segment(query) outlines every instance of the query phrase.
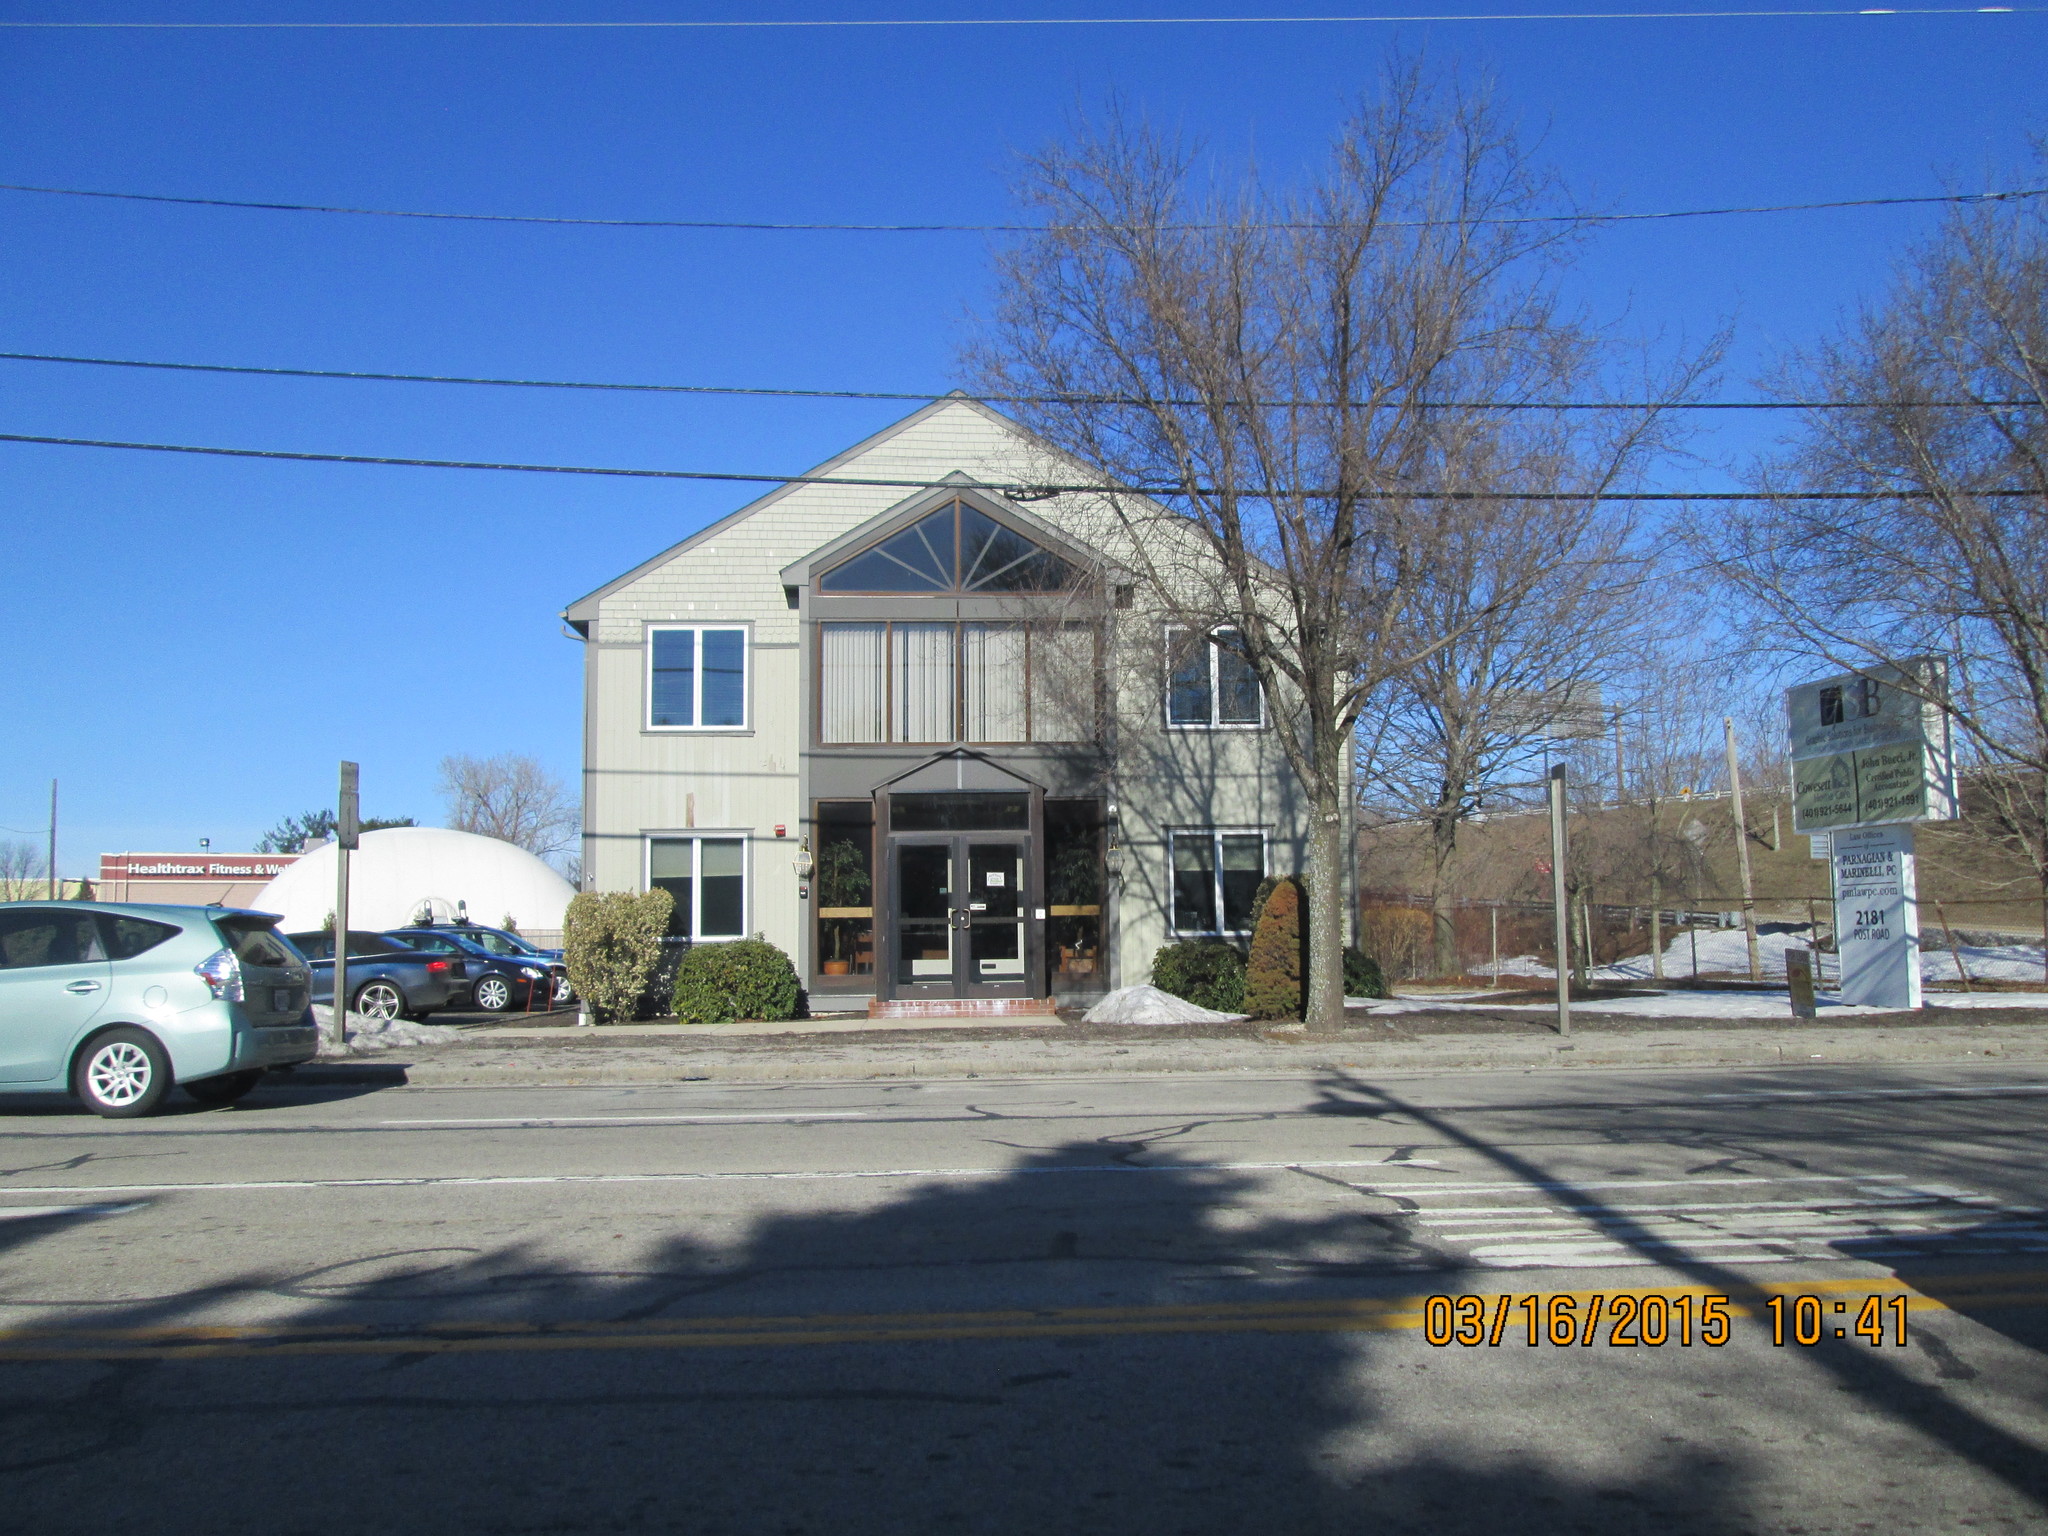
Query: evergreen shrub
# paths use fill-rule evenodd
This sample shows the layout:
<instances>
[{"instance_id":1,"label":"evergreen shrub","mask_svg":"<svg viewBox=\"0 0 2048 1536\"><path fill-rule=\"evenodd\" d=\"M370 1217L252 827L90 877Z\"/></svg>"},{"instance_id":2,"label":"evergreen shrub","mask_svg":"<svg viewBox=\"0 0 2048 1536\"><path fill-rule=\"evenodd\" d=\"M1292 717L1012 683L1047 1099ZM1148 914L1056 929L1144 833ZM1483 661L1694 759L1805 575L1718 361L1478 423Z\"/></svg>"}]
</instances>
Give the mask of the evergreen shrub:
<instances>
[{"instance_id":1,"label":"evergreen shrub","mask_svg":"<svg viewBox=\"0 0 2048 1536\"><path fill-rule=\"evenodd\" d=\"M1347 946L1343 954L1344 992L1347 997L1384 998L1391 996L1380 967L1375 960L1356 948Z\"/></svg>"},{"instance_id":2,"label":"evergreen shrub","mask_svg":"<svg viewBox=\"0 0 2048 1536\"><path fill-rule=\"evenodd\" d=\"M564 921L565 960L572 988L598 1022L628 1021L638 1016L646 986L661 957L662 943L673 909L673 897L660 888L642 892L580 893L571 898Z\"/></svg>"},{"instance_id":3,"label":"evergreen shrub","mask_svg":"<svg viewBox=\"0 0 2048 1536\"><path fill-rule=\"evenodd\" d=\"M688 1023L719 1022L736 1019L783 1020L797 1017L802 996L791 959L776 946L760 940L742 939L694 945L682 958L676 974L673 997L675 1016Z\"/></svg>"},{"instance_id":4,"label":"evergreen shrub","mask_svg":"<svg viewBox=\"0 0 2048 1536\"><path fill-rule=\"evenodd\" d=\"M1254 1018L1301 1018L1306 970L1306 952L1300 885L1290 877L1277 883L1265 902L1253 935L1246 971L1243 1011Z\"/></svg>"},{"instance_id":5,"label":"evergreen shrub","mask_svg":"<svg viewBox=\"0 0 2048 1536\"><path fill-rule=\"evenodd\" d=\"M1237 948L1218 938L1194 938L1163 946L1155 954L1150 982L1158 989L1203 1007L1224 1012L1243 1012L1245 962Z\"/></svg>"}]
</instances>

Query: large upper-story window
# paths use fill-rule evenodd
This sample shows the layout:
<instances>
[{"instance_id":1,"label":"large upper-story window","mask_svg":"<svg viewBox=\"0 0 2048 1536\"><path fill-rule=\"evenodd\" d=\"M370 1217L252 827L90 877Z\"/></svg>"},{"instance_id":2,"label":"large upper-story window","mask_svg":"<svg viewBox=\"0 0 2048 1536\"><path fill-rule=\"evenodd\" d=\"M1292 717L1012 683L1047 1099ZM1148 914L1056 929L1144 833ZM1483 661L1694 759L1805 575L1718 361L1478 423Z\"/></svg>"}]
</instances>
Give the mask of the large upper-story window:
<instances>
[{"instance_id":1,"label":"large upper-story window","mask_svg":"<svg viewBox=\"0 0 2048 1536\"><path fill-rule=\"evenodd\" d=\"M828 745L892 742L925 744L1087 741L1095 734L1097 671L1094 633L1087 625L953 622L827 622L819 625L819 740Z\"/></svg>"},{"instance_id":2,"label":"large upper-story window","mask_svg":"<svg viewBox=\"0 0 2048 1536\"><path fill-rule=\"evenodd\" d=\"M823 593L965 593L1000 594L1062 591L1074 585L1079 573L1071 563L956 498L905 529L847 559L819 577L818 588Z\"/></svg>"},{"instance_id":3,"label":"large upper-story window","mask_svg":"<svg viewBox=\"0 0 2048 1536\"><path fill-rule=\"evenodd\" d=\"M1170 676L1167 693L1168 725L1184 728L1259 727L1264 723L1262 690L1255 670L1237 645L1237 630L1223 629L1204 636L1185 626L1171 625L1165 630Z\"/></svg>"},{"instance_id":4,"label":"large upper-story window","mask_svg":"<svg viewBox=\"0 0 2048 1536\"><path fill-rule=\"evenodd\" d=\"M746 728L746 630L739 627L699 625L662 625L648 631L648 728L658 730L729 730Z\"/></svg>"}]
</instances>

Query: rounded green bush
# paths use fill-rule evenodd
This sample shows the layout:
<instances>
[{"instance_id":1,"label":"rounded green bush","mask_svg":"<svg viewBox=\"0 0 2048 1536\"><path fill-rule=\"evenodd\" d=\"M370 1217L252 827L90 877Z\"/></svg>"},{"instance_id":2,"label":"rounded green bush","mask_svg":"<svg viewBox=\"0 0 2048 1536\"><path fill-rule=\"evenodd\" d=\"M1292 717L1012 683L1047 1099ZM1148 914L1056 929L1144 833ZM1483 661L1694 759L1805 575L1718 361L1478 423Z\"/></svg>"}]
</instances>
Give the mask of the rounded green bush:
<instances>
[{"instance_id":1,"label":"rounded green bush","mask_svg":"<svg viewBox=\"0 0 2048 1536\"><path fill-rule=\"evenodd\" d=\"M678 966L674 988L674 1014L680 1019L691 1023L751 1019L778 1021L797 1017L802 996L793 963L780 948L760 940L740 939L692 945Z\"/></svg>"},{"instance_id":2,"label":"rounded green bush","mask_svg":"<svg viewBox=\"0 0 2048 1536\"><path fill-rule=\"evenodd\" d=\"M1217 938L1189 939L1161 947L1154 955L1151 983L1160 990L1207 1008L1223 1012L1242 1012L1245 978L1245 959L1235 947Z\"/></svg>"},{"instance_id":3,"label":"rounded green bush","mask_svg":"<svg viewBox=\"0 0 2048 1536\"><path fill-rule=\"evenodd\" d=\"M1352 947L1346 947L1343 954L1344 988L1346 997L1386 998L1391 996L1379 964L1371 957Z\"/></svg>"}]
</instances>

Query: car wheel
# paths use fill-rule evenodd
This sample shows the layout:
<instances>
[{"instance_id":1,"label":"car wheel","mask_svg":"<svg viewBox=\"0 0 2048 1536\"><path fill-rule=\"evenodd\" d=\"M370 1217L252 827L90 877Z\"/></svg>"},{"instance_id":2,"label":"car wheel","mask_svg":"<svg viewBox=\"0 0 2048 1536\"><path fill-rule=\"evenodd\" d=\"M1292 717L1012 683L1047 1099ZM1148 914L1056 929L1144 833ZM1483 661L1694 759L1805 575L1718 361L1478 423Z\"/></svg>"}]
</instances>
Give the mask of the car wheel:
<instances>
[{"instance_id":1,"label":"car wheel","mask_svg":"<svg viewBox=\"0 0 2048 1536\"><path fill-rule=\"evenodd\" d=\"M575 1000L573 988L566 975L560 975L555 978L551 1000L557 1005L563 1005Z\"/></svg>"},{"instance_id":2,"label":"car wheel","mask_svg":"<svg viewBox=\"0 0 2048 1536\"><path fill-rule=\"evenodd\" d=\"M73 1073L73 1091L95 1114L111 1118L143 1117L157 1110L172 1085L172 1073L166 1052L153 1036L139 1028L123 1027L107 1031L92 1040L78 1058Z\"/></svg>"},{"instance_id":3,"label":"car wheel","mask_svg":"<svg viewBox=\"0 0 2048 1536\"><path fill-rule=\"evenodd\" d=\"M390 980L376 979L365 984L355 995L353 1011L367 1018L380 1021L393 1021L401 1018L406 1010L405 998L400 988Z\"/></svg>"},{"instance_id":4,"label":"car wheel","mask_svg":"<svg viewBox=\"0 0 2048 1536\"><path fill-rule=\"evenodd\" d=\"M230 1073L186 1083L181 1085L191 1098L205 1105L226 1105L243 1098L259 1084L265 1074L261 1069Z\"/></svg>"},{"instance_id":5,"label":"car wheel","mask_svg":"<svg viewBox=\"0 0 2048 1536\"><path fill-rule=\"evenodd\" d=\"M474 986L472 1000L477 1008L490 1012L504 1012L512 1006L513 994L510 984L503 976L492 974L479 979Z\"/></svg>"}]
</instances>

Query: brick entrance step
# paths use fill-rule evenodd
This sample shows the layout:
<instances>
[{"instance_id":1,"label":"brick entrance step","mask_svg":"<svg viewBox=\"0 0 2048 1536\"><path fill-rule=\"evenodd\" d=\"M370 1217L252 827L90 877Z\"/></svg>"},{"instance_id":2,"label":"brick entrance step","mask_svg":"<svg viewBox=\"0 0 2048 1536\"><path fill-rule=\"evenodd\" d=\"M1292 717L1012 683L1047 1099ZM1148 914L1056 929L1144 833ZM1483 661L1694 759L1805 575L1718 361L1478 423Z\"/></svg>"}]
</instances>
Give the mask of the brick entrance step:
<instances>
[{"instance_id":1,"label":"brick entrance step","mask_svg":"<svg viewBox=\"0 0 2048 1536\"><path fill-rule=\"evenodd\" d=\"M997 1017L1019 1015L1042 1017L1056 1013L1056 1004L1051 998L911 999L885 1000L877 998L868 1001L869 1018Z\"/></svg>"}]
</instances>

